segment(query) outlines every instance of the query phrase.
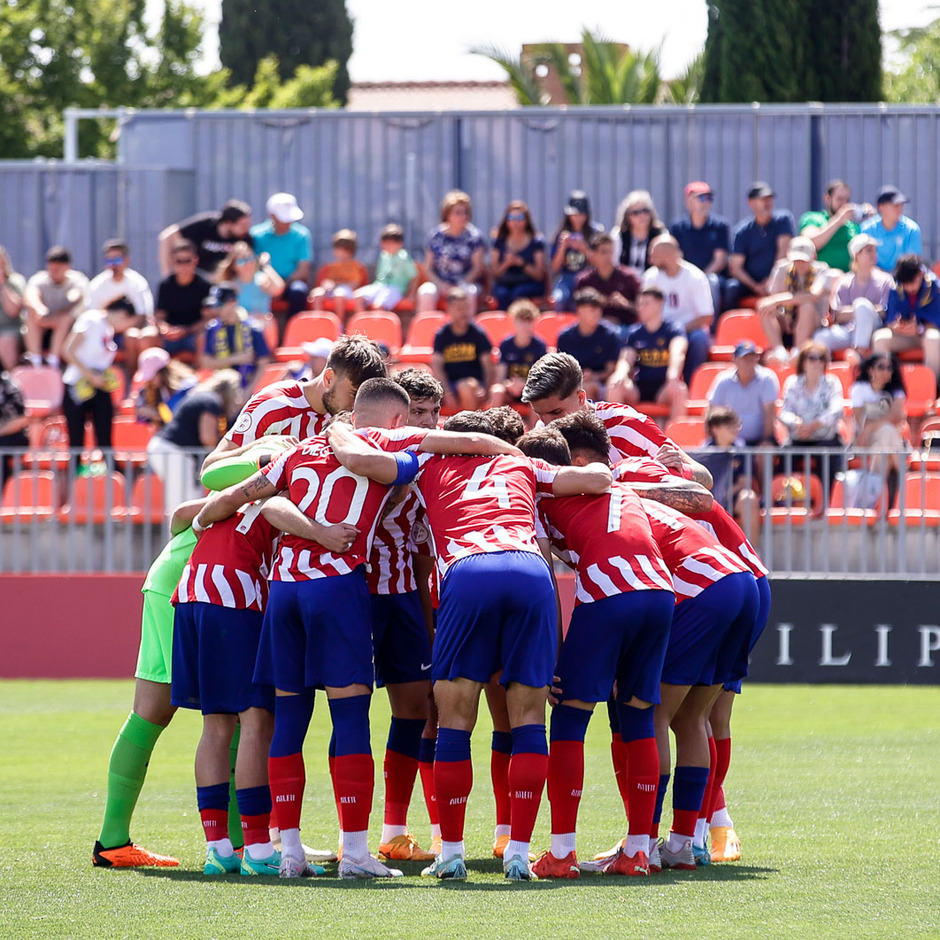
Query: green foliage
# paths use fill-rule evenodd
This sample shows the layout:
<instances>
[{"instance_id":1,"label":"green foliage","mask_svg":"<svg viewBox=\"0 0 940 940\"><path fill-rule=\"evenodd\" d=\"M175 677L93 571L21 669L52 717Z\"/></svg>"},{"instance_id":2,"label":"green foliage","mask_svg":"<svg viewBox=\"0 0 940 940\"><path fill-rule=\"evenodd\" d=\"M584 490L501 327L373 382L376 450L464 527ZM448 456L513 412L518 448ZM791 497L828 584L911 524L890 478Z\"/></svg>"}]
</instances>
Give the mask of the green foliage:
<instances>
[{"instance_id":1,"label":"green foliage","mask_svg":"<svg viewBox=\"0 0 940 940\"><path fill-rule=\"evenodd\" d=\"M894 31L891 35L899 43L899 51L903 57L903 65L885 73L885 100L894 103L940 103L940 20L923 27Z\"/></svg>"},{"instance_id":2,"label":"green foliage","mask_svg":"<svg viewBox=\"0 0 940 940\"><path fill-rule=\"evenodd\" d=\"M223 0L219 34L221 63L230 71L233 84L249 84L264 59L274 56L281 81L289 81L301 66L319 67L333 60L336 64L332 93L338 101L345 103L349 87L349 79L346 64L352 52L352 22L346 9L345 0L317 0L313 3L302 0L268 0L264 4L254 0Z\"/></svg>"}]
</instances>

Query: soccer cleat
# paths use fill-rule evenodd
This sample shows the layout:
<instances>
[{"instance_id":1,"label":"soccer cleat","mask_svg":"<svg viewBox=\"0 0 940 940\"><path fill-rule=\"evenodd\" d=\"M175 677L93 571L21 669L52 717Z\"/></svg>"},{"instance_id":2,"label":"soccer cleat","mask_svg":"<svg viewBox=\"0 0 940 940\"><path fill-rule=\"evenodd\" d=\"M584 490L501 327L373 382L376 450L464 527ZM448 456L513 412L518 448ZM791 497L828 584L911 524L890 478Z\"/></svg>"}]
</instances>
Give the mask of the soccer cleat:
<instances>
[{"instance_id":1,"label":"soccer cleat","mask_svg":"<svg viewBox=\"0 0 940 940\"><path fill-rule=\"evenodd\" d=\"M495 837L493 845L493 856L502 859L504 856L505 849L511 837L508 834Z\"/></svg>"},{"instance_id":2,"label":"soccer cleat","mask_svg":"<svg viewBox=\"0 0 940 940\"><path fill-rule=\"evenodd\" d=\"M302 843L302 847L307 861L312 863L317 862L328 863L337 861L338 857L333 851L324 849L316 849ZM270 830L272 844L275 850L281 852L282 845L279 830L275 829Z\"/></svg>"},{"instance_id":3,"label":"soccer cleat","mask_svg":"<svg viewBox=\"0 0 940 940\"><path fill-rule=\"evenodd\" d=\"M684 871L696 871L696 865L695 858L692 849L692 842L690 838L683 842L681 849L676 852L671 851L665 842L659 844L662 868Z\"/></svg>"},{"instance_id":4,"label":"soccer cleat","mask_svg":"<svg viewBox=\"0 0 940 940\"><path fill-rule=\"evenodd\" d=\"M594 856L595 860L599 861L613 858L617 855L625 848L626 842L626 837L614 846L609 849L599 853Z\"/></svg>"},{"instance_id":5,"label":"soccer cleat","mask_svg":"<svg viewBox=\"0 0 940 940\"><path fill-rule=\"evenodd\" d=\"M216 849L212 848L207 851L206 859L203 871L204 875L217 875L234 874L239 872L242 861L234 852L229 856L220 856Z\"/></svg>"},{"instance_id":6,"label":"soccer cleat","mask_svg":"<svg viewBox=\"0 0 940 940\"><path fill-rule=\"evenodd\" d=\"M158 867L175 867L179 865L179 860L173 857L161 855L151 852L132 842L110 849L103 848L100 842L96 841L93 849L92 866L108 868L113 867L117 868L153 866Z\"/></svg>"},{"instance_id":7,"label":"soccer cleat","mask_svg":"<svg viewBox=\"0 0 940 940\"><path fill-rule=\"evenodd\" d=\"M433 836L430 848L431 854L435 857L441 854L442 850L442 837L438 835L439 836Z\"/></svg>"},{"instance_id":8,"label":"soccer cleat","mask_svg":"<svg viewBox=\"0 0 940 940\"><path fill-rule=\"evenodd\" d=\"M579 867L582 872L605 874L610 867L622 853L622 846L619 845L606 852L597 854L592 860L581 862Z\"/></svg>"},{"instance_id":9,"label":"soccer cleat","mask_svg":"<svg viewBox=\"0 0 940 940\"><path fill-rule=\"evenodd\" d=\"M649 856L648 866L650 874L659 874L662 870L662 864L660 848L661 842L657 842L651 850Z\"/></svg>"},{"instance_id":10,"label":"soccer cleat","mask_svg":"<svg viewBox=\"0 0 940 940\"><path fill-rule=\"evenodd\" d=\"M715 863L737 861L741 860L741 844L740 839L734 829L727 827L712 827L710 831L711 845L711 861Z\"/></svg>"},{"instance_id":11,"label":"soccer cleat","mask_svg":"<svg viewBox=\"0 0 940 940\"><path fill-rule=\"evenodd\" d=\"M338 874L340 879L354 879L387 878L401 877L403 873L397 869L389 868L370 855L363 860L357 861L344 857L339 865Z\"/></svg>"},{"instance_id":12,"label":"soccer cleat","mask_svg":"<svg viewBox=\"0 0 940 940\"><path fill-rule=\"evenodd\" d=\"M267 875L278 876L281 859L280 853L276 850L269 857L259 860L252 859L246 851L241 859L240 871L241 875L246 876Z\"/></svg>"},{"instance_id":13,"label":"soccer cleat","mask_svg":"<svg viewBox=\"0 0 940 940\"><path fill-rule=\"evenodd\" d=\"M317 876L325 873L325 869L318 865L311 865L305 859L301 860L289 855L282 855L278 870L278 876L283 879L294 879Z\"/></svg>"},{"instance_id":14,"label":"soccer cleat","mask_svg":"<svg viewBox=\"0 0 940 940\"><path fill-rule=\"evenodd\" d=\"M538 878L574 879L580 877L580 869L574 850L562 859L557 858L548 850L539 857L532 866L532 870Z\"/></svg>"},{"instance_id":15,"label":"soccer cleat","mask_svg":"<svg viewBox=\"0 0 940 940\"><path fill-rule=\"evenodd\" d=\"M710 852L707 846L700 846L693 843L692 850L696 865L698 867L707 866L711 861Z\"/></svg>"},{"instance_id":16,"label":"soccer cleat","mask_svg":"<svg viewBox=\"0 0 940 940\"><path fill-rule=\"evenodd\" d=\"M529 859L518 854L507 859L504 857L503 865L504 869L504 877L510 881L525 881L536 880L537 876L533 872Z\"/></svg>"},{"instance_id":17,"label":"soccer cleat","mask_svg":"<svg viewBox=\"0 0 940 940\"><path fill-rule=\"evenodd\" d=\"M456 855L444 861L441 855L438 855L432 864L421 871L422 876L435 877L441 880L467 880L467 871L463 856Z\"/></svg>"},{"instance_id":18,"label":"soccer cleat","mask_svg":"<svg viewBox=\"0 0 940 940\"><path fill-rule=\"evenodd\" d=\"M604 873L628 876L648 876L650 872L648 856L643 852L639 850L634 856L627 856L624 852L620 852L617 857Z\"/></svg>"},{"instance_id":19,"label":"soccer cleat","mask_svg":"<svg viewBox=\"0 0 940 940\"><path fill-rule=\"evenodd\" d=\"M394 837L388 842L380 844L378 851L381 860L418 861L429 861L435 859L435 853L423 851L414 836L409 834Z\"/></svg>"}]
</instances>

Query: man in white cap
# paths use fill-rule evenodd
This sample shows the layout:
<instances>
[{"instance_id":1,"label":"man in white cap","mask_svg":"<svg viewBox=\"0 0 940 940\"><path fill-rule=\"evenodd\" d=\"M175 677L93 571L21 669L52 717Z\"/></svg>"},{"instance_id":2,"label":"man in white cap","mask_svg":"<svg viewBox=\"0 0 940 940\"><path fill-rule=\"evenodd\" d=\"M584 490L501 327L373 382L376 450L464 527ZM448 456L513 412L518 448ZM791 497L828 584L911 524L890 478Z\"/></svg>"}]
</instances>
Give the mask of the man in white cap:
<instances>
[{"instance_id":1,"label":"man in white cap","mask_svg":"<svg viewBox=\"0 0 940 940\"><path fill-rule=\"evenodd\" d=\"M288 318L306 307L312 259L312 237L309 229L299 222L305 216L293 194L279 192L269 197L265 206L270 219L250 228L256 254L267 252L270 256L270 264L284 281L286 286L280 298L275 298L274 310L277 317L282 339L284 327ZM286 303L286 311L278 312L278 299Z\"/></svg>"},{"instance_id":2,"label":"man in white cap","mask_svg":"<svg viewBox=\"0 0 940 940\"><path fill-rule=\"evenodd\" d=\"M812 240L805 236L797 236L790 241L786 257L775 266L768 283L768 295L758 302L757 309L770 346L767 357L789 363L789 349L797 349L819 329L828 311L829 283L829 267L816 259L816 251Z\"/></svg>"},{"instance_id":3,"label":"man in white cap","mask_svg":"<svg viewBox=\"0 0 940 940\"><path fill-rule=\"evenodd\" d=\"M833 289L830 302L829 326L817 332L815 339L823 343L831 352L844 349L853 349L866 356L870 349L873 332L882 326L890 292L895 287L893 277L877 267L877 244L871 236L863 233L852 238L848 245L848 252L852 260L850 270L839 278Z\"/></svg>"}]
</instances>

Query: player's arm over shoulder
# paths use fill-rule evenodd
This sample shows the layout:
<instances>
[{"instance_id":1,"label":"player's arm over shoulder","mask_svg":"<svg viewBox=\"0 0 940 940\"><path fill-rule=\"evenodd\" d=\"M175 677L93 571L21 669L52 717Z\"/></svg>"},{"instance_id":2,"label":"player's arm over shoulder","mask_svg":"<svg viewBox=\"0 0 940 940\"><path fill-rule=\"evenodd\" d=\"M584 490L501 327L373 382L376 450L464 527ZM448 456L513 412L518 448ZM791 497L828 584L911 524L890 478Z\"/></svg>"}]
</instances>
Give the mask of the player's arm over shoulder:
<instances>
[{"instance_id":1,"label":"player's arm over shoulder","mask_svg":"<svg viewBox=\"0 0 940 940\"><path fill-rule=\"evenodd\" d=\"M522 452L513 445L491 435L475 432L455 432L439 430L427 431L418 448L418 452L442 455L493 456L506 454L520 456Z\"/></svg>"},{"instance_id":2,"label":"player's arm over shoulder","mask_svg":"<svg viewBox=\"0 0 940 940\"><path fill-rule=\"evenodd\" d=\"M331 552L340 553L347 551L359 533L358 529L354 526L343 523L332 525L322 525L307 516L292 502L285 496L275 495L265 501L261 511L264 518L278 530L319 544Z\"/></svg>"},{"instance_id":3,"label":"player's arm over shoulder","mask_svg":"<svg viewBox=\"0 0 940 940\"><path fill-rule=\"evenodd\" d=\"M599 495L607 491L611 485L612 477L610 469L602 463L594 462L581 467L571 466L555 468L556 472L552 481L552 493L556 496Z\"/></svg>"}]
</instances>

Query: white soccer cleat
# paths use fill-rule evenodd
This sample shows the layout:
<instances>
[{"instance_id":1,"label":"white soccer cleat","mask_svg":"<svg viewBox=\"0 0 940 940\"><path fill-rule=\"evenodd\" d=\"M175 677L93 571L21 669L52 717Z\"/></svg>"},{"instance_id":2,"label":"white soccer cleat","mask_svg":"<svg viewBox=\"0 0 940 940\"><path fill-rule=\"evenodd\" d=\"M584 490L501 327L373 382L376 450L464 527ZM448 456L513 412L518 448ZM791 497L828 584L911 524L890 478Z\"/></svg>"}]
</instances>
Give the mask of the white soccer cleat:
<instances>
[{"instance_id":1,"label":"white soccer cleat","mask_svg":"<svg viewBox=\"0 0 940 940\"><path fill-rule=\"evenodd\" d=\"M370 855L364 860L354 860L344 856L340 862L338 872L340 879L394 878L403 876L403 872L397 869L389 868Z\"/></svg>"}]
</instances>

